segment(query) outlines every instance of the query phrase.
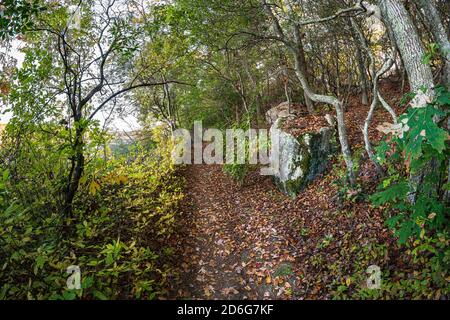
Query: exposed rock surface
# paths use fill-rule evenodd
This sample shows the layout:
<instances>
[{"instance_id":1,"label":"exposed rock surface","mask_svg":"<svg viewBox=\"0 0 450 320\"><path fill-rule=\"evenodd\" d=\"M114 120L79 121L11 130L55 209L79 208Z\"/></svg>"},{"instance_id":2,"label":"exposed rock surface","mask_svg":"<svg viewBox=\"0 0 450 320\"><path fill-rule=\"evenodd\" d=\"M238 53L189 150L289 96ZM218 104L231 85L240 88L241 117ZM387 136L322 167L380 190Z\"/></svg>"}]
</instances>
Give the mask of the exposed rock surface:
<instances>
[{"instance_id":1,"label":"exposed rock surface","mask_svg":"<svg viewBox=\"0 0 450 320\"><path fill-rule=\"evenodd\" d=\"M290 109L288 103L289 102L284 102L270 109L266 112L266 122L271 126L274 124L276 120L281 118L286 119L294 119L296 116L296 111L293 105Z\"/></svg>"},{"instance_id":2,"label":"exposed rock surface","mask_svg":"<svg viewBox=\"0 0 450 320\"><path fill-rule=\"evenodd\" d=\"M312 180L326 169L329 157L336 149L335 129L331 126L325 126L316 131L306 132L296 137L282 130L283 123L287 118L281 117L275 121L271 127L271 132L277 132L279 137L278 141L271 141L277 145L278 143L279 161L278 172L275 174L274 179L280 190L289 196L294 197Z\"/></svg>"}]
</instances>

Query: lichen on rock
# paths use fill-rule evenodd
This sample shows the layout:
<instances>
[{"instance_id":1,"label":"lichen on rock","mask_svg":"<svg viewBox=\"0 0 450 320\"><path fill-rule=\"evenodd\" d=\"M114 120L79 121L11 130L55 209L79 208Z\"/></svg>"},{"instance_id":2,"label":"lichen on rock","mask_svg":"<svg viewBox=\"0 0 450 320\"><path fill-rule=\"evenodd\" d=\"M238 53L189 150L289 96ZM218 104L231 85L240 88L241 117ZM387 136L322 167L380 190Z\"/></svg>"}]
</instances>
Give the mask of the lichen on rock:
<instances>
[{"instance_id":1,"label":"lichen on rock","mask_svg":"<svg viewBox=\"0 0 450 320\"><path fill-rule=\"evenodd\" d=\"M280 190L291 197L297 196L300 191L319 174L327 168L329 156L336 150L335 131L334 127L323 127L318 131L313 131L304 133L297 137L295 137L282 129L284 118L280 118L275 121L270 130L277 130L278 134L278 146L279 165L278 170L274 177L275 182Z\"/></svg>"}]
</instances>

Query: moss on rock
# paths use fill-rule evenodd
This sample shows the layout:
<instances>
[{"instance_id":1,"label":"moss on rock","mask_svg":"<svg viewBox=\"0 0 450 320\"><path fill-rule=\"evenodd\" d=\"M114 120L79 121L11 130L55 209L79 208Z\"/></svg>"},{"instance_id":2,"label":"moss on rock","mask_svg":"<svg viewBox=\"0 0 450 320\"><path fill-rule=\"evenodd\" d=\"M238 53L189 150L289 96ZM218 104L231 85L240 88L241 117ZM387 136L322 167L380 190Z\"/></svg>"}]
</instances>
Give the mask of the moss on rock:
<instances>
[{"instance_id":1,"label":"moss on rock","mask_svg":"<svg viewBox=\"0 0 450 320\"><path fill-rule=\"evenodd\" d=\"M318 132L310 132L302 134L296 138L291 135L284 132L280 135L280 167L279 174L274 177L275 182L280 190L291 197L296 197L317 175L321 173L327 168L329 156L335 151L334 129L329 127L324 127Z\"/></svg>"}]
</instances>

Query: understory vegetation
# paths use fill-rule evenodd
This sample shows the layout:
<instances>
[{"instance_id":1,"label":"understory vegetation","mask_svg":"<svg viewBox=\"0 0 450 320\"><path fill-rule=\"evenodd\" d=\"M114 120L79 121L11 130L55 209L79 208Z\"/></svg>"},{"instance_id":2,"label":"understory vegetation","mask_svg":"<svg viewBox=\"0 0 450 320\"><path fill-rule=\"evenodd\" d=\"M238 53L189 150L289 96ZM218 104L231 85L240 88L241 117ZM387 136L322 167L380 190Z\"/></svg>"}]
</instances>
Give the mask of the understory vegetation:
<instances>
[{"instance_id":1,"label":"understory vegetation","mask_svg":"<svg viewBox=\"0 0 450 320\"><path fill-rule=\"evenodd\" d=\"M80 195L75 200L75 209L71 217L65 217L52 210L42 194L48 194L48 188L54 184L54 179L44 176L37 170L48 160L35 158L27 172L40 181L25 185L18 182L25 180L14 168L2 171L1 194L0 240L2 264L1 281L1 298L28 299L100 299L133 298L152 299L162 291L172 267L168 263L173 252L165 243L174 231L174 223L183 194L183 179L176 171L171 159L171 140L162 134L161 129L157 129L150 135L158 147L149 149L147 145L135 145L126 157L110 155L108 161L94 157L95 163L87 169L81 186ZM82 272L81 290L71 290L66 286L67 268L76 264ZM3 151L8 150L8 138L2 144ZM16 163L20 168L23 163Z\"/></svg>"},{"instance_id":2,"label":"understory vegetation","mask_svg":"<svg viewBox=\"0 0 450 320\"><path fill-rule=\"evenodd\" d=\"M372 299L450 299L450 172L449 168L450 56L450 9L446 0L295 1L287 0L175 0L171 1L121 0L0 0L0 299ZM243 146L247 163L176 165L172 157L177 141L172 135L177 128L193 131L194 123L200 120L204 129L272 129L283 118L281 129L295 140L329 127L331 151L311 180L298 182L298 194L284 194L273 177L259 175L261 164L249 164L252 153L247 139ZM299 172L308 171L309 157ZM297 157L285 171L302 161ZM259 141L268 150L272 141Z\"/></svg>"}]
</instances>

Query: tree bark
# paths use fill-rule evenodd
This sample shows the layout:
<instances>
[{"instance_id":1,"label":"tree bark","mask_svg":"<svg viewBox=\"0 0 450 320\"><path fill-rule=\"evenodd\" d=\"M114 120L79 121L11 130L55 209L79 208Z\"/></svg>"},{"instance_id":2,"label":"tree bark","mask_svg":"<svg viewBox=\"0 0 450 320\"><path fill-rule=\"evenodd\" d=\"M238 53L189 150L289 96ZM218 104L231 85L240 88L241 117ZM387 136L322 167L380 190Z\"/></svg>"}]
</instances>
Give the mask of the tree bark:
<instances>
[{"instance_id":1,"label":"tree bark","mask_svg":"<svg viewBox=\"0 0 450 320\"><path fill-rule=\"evenodd\" d=\"M433 0L416 0L424 12L425 16L425 20L429 27L433 36L435 41L439 44L441 52L443 53L444 62L443 75L444 84L450 91L450 43L444 26L441 18Z\"/></svg>"},{"instance_id":2,"label":"tree bark","mask_svg":"<svg viewBox=\"0 0 450 320\"><path fill-rule=\"evenodd\" d=\"M400 0L377 0L387 28L391 31L401 55L408 77L411 91L416 92L423 88L427 90L429 95L433 95L433 89L434 85L433 76L430 66L424 64L422 61L425 51L417 31L407 11ZM410 190L408 198L411 203L415 203L419 191L423 182L425 175L433 170L433 161L430 161L421 171L411 175L409 180Z\"/></svg>"},{"instance_id":3,"label":"tree bark","mask_svg":"<svg viewBox=\"0 0 450 320\"><path fill-rule=\"evenodd\" d=\"M364 60L364 56L360 45L358 45L358 40L353 29L352 30L352 34L354 39L357 43L356 47L357 61L359 74L360 78L361 96L361 103L364 105L368 105L368 81L365 64Z\"/></svg>"},{"instance_id":4,"label":"tree bark","mask_svg":"<svg viewBox=\"0 0 450 320\"><path fill-rule=\"evenodd\" d=\"M256 123L258 128L259 128L260 122L260 118L262 117L261 112L261 107L263 102L263 98L259 88L258 89L258 84L254 76L251 71L249 66L247 60L243 59L243 64L245 71L251 82L253 87L254 93L256 96Z\"/></svg>"},{"instance_id":5,"label":"tree bark","mask_svg":"<svg viewBox=\"0 0 450 320\"><path fill-rule=\"evenodd\" d=\"M75 120L76 127L75 134L75 139L74 143L72 147L74 154L72 158L72 162L71 169L69 175L69 179L67 187L64 211L67 217L71 216L73 212L73 201L78 190L80 181L84 171L85 160L84 153L84 145L83 136L84 130L81 126L81 116L78 120L78 116Z\"/></svg>"},{"instance_id":6,"label":"tree bark","mask_svg":"<svg viewBox=\"0 0 450 320\"><path fill-rule=\"evenodd\" d=\"M297 46L298 48L297 57L299 65L298 66L301 70L301 71L305 76L306 80L310 83L310 77L308 71L306 60L303 43L300 33L301 32L297 32L299 33L298 37L296 37ZM313 102L306 92L304 92L305 103L309 114L313 114L315 113L314 104Z\"/></svg>"},{"instance_id":7,"label":"tree bark","mask_svg":"<svg viewBox=\"0 0 450 320\"><path fill-rule=\"evenodd\" d=\"M392 32L401 55L407 72L411 90L416 92L423 87L431 90L434 86L432 71L430 67L422 63L422 58L425 53L425 51L417 31L407 11L400 0L378 0L378 2L381 12L387 26Z\"/></svg>"}]
</instances>

